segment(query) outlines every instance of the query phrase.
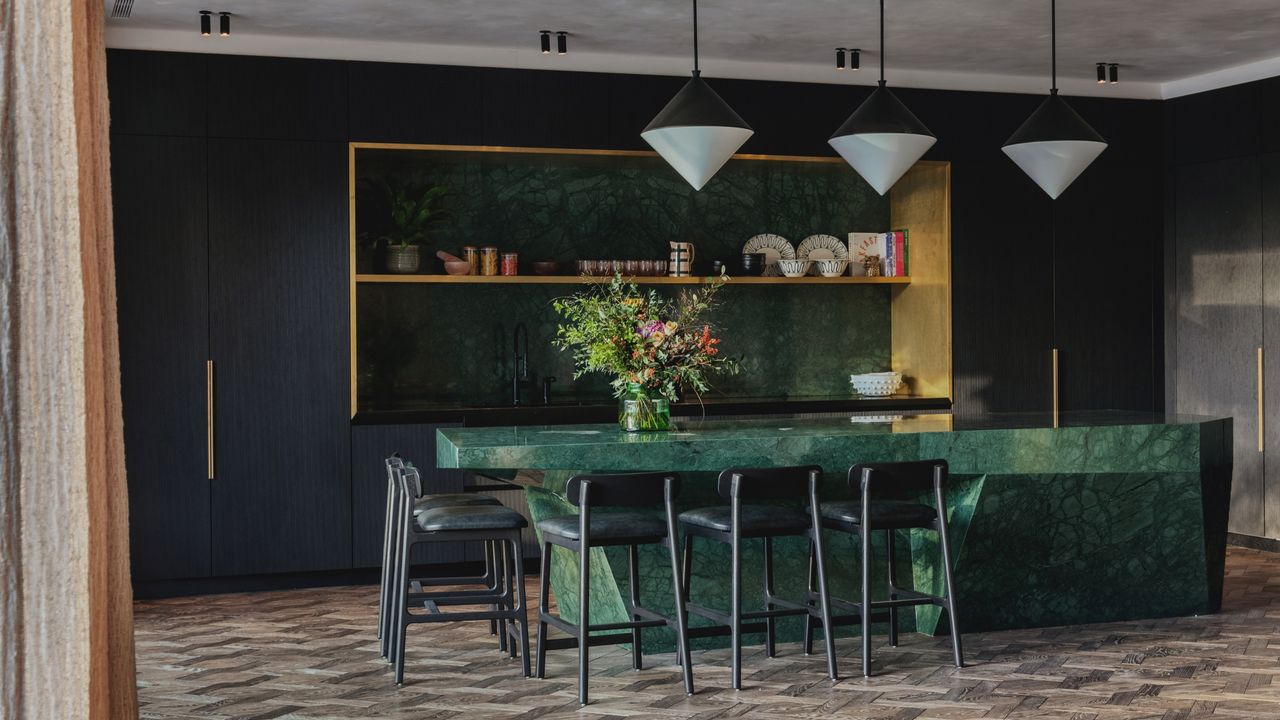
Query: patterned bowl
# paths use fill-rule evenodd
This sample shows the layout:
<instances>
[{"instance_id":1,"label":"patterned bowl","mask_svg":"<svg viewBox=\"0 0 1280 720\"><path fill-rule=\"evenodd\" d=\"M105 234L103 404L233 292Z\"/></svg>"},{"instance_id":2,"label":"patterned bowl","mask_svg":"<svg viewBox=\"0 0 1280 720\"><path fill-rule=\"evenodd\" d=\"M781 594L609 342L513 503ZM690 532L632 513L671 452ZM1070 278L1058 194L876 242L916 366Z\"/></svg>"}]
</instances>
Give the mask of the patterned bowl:
<instances>
[{"instance_id":1,"label":"patterned bowl","mask_svg":"<svg viewBox=\"0 0 1280 720\"><path fill-rule=\"evenodd\" d=\"M824 277L837 277L843 275L848 265L848 260L844 259L819 259L815 263L818 273Z\"/></svg>"},{"instance_id":2,"label":"patterned bowl","mask_svg":"<svg viewBox=\"0 0 1280 720\"><path fill-rule=\"evenodd\" d=\"M779 259L777 262L778 269L784 276L793 278L805 276L810 266L810 261L802 259Z\"/></svg>"},{"instance_id":3,"label":"patterned bowl","mask_svg":"<svg viewBox=\"0 0 1280 720\"><path fill-rule=\"evenodd\" d=\"M901 374L896 372L882 372L878 373L854 374L850 376L850 382L853 388L859 395L867 397L885 397L894 394L900 387L902 383Z\"/></svg>"}]
</instances>

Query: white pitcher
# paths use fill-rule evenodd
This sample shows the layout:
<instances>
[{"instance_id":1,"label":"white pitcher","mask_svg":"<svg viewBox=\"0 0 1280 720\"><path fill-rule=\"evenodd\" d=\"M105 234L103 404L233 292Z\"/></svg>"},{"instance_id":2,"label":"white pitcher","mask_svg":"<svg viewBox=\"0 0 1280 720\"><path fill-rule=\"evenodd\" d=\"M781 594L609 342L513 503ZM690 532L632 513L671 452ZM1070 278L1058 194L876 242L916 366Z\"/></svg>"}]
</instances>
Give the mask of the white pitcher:
<instances>
[{"instance_id":1,"label":"white pitcher","mask_svg":"<svg viewBox=\"0 0 1280 720\"><path fill-rule=\"evenodd\" d=\"M695 250L692 243L671 241L670 245L669 268L669 276L676 277L687 277L692 274Z\"/></svg>"}]
</instances>

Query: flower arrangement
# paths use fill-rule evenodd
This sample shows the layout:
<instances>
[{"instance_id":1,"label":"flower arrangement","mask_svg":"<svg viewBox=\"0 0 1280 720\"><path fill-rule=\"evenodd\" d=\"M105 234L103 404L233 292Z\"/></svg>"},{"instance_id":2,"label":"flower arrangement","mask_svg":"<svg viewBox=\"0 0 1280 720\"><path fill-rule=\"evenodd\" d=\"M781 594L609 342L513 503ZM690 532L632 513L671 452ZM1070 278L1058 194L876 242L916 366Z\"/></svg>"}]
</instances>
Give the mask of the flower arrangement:
<instances>
[{"instance_id":1,"label":"flower arrangement","mask_svg":"<svg viewBox=\"0 0 1280 720\"><path fill-rule=\"evenodd\" d=\"M662 405L676 401L683 388L700 395L709 389L709 374L738 372L738 362L721 354L710 323L703 318L711 311L723 280L709 284L700 291L682 291L673 298L664 297L652 288L642 292L637 285L616 275L611 282L553 302L555 310L566 321L557 328L556 347L574 352L575 378L598 371L612 376L611 383L615 396L623 400L634 396L644 410L643 401L661 397ZM635 429L663 429L657 426Z\"/></svg>"}]
</instances>

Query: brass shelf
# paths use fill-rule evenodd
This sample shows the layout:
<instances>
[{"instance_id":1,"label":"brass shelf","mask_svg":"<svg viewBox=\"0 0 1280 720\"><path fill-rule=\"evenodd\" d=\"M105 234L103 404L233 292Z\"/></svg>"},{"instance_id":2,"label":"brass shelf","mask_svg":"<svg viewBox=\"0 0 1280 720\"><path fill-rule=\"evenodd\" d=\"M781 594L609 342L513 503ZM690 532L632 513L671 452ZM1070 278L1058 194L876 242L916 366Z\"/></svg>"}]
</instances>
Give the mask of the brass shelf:
<instances>
[{"instance_id":1,"label":"brass shelf","mask_svg":"<svg viewBox=\"0 0 1280 720\"><path fill-rule=\"evenodd\" d=\"M357 274L354 279L358 283L458 284L572 284L605 283L611 280L611 276L542 276L538 275L494 276L408 274ZM728 284L775 285L798 284L880 284L905 285L911 282L910 277L852 277L848 276L832 277L810 276L793 278L783 277L743 277L729 276ZM653 276L625 278L640 285L689 285L704 284L714 281L714 277L697 276L685 277Z\"/></svg>"}]
</instances>

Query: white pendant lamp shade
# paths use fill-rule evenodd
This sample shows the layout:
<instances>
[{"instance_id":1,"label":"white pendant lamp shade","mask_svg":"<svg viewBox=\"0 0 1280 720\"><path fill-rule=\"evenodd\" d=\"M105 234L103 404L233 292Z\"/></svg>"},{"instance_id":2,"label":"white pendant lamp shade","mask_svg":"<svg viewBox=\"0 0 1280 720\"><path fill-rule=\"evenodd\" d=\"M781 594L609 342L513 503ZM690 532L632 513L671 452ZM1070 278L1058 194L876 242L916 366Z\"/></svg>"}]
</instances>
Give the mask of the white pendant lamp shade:
<instances>
[{"instance_id":1,"label":"white pendant lamp shade","mask_svg":"<svg viewBox=\"0 0 1280 720\"><path fill-rule=\"evenodd\" d=\"M696 190L700 190L753 134L753 130L738 115L695 71L693 76L641 133L642 138Z\"/></svg>"},{"instance_id":2,"label":"white pendant lamp shade","mask_svg":"<svg viewBox=\"0 0 1280 720\"><path fill-rule=\"evenodd\" d=\"M1054 91L1009 139L1002 149L1025 173L1054 200L1106 149L1107 144L1099 134Z\"/></svg>"},{"instance_id":3,"label":"white pendant lamp shade","mask_svg":"<svg viewBox=\"0 0 1280 720\"><path fill-rule=\"evenodd\" d=\"M829 144L882 196L913 166L936 141L935 137L898 98L882 84L846 121L829 140Z\"/></svg>"}]
</instances>

